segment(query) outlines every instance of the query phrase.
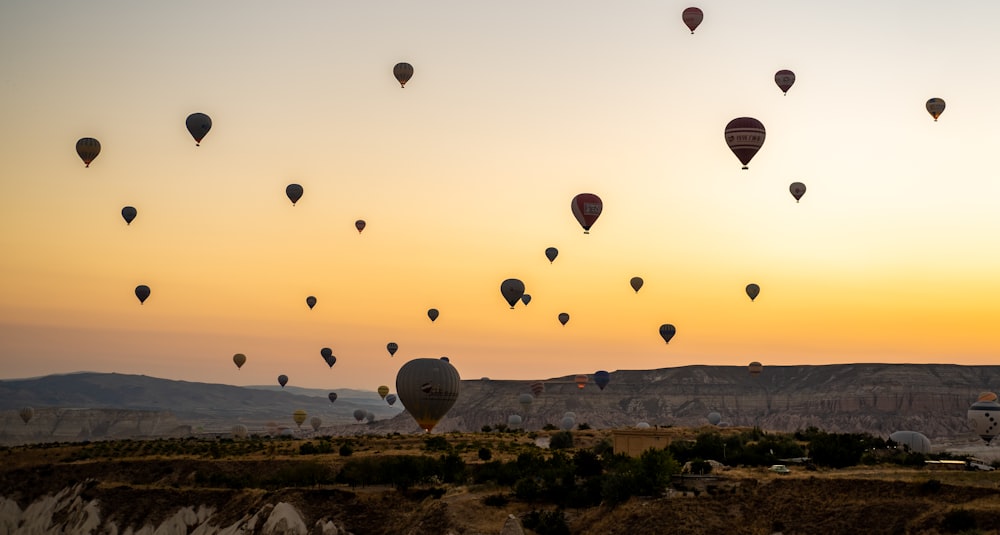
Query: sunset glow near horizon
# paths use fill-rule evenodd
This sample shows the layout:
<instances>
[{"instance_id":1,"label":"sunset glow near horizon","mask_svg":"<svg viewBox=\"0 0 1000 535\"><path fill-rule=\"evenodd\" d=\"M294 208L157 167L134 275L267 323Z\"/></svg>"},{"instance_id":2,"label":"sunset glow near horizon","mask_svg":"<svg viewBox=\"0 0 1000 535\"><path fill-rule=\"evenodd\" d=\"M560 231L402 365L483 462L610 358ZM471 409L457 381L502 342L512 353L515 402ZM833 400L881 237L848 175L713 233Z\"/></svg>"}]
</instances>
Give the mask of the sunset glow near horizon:
<instances>
[{"instance_id":1,"label":"sunset glow near horizon","mask_svg":"<svg viewBox=\"0 0 1000 535\"><path fill-rule=\"evenodd\" d=\"M705 20L692 36L679 15L690 3L525 2L346 3L178 2L163 7L115 2L57 3L11 2L0 9L0 110L5 121L0 140L0 380L86 370L240 385L271 384L283 373L295 387L376 389L411 358L448 356L464 379L542 379L579 373L691 365L782 365L862 362L996 364L1000 337L1000 183L997 161L1000 77L982 63L1000 52L993 24L1000 6L984 2L956 9L911 2L812 4L776 0L757 3L726 1L704 4ZM723 141L724 125L739 116L759 118L768 133L746 171ZM570 212L570 200L583 191L600 195L605 209L588 235ZM511 277L523 280L532 302L510 310L498 288ZM198 148L183 124L194 111L210 115L214 126ZM100 140L102 152L86 169L73 148L83 136ZM784 97L772 78L780 68L795 71L797 81ZM414 77L401 89L391 69L402 60L414 65ZM947 108L936 123L923 107L931 97L944 98ZM305 194L294 207L283 192L289 183L302 184ZM678 327L669 345L657 333L664 322ZM808 188L797 204L787 189L796 180ZM141 306L132 290L143 283L152 296ZM119 215L125 204L139 210L130 226ZM331 347L338 363L329 369L319 354ZM743 292L748 282L762 287L754 303ZM231 362L234 352L248 356L240 371ZM628 284L634 275L646 282L637 294ZM543 252L551 245L560 251L551 265ZM400 344L394 358L385 349L388 341Z\"/></svg>"}]
</instances>

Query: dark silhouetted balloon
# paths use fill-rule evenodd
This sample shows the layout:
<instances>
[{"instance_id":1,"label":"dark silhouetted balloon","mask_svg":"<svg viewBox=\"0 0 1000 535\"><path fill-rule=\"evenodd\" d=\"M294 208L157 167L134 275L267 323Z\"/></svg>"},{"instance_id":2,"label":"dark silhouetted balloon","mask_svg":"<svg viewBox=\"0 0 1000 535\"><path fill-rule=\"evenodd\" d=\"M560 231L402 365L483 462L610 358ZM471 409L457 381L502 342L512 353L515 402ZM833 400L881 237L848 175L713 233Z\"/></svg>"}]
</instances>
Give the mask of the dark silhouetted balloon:
<instances>
[{"instance_id":1,"label":"dark silhouetted balloon","mask_svg":"<svg viewBox=\"0 0 1000 535\"><path fill-rule=\"evenodd\" d=\"M745 289L746 293L753 302L760 293L760 286L754 283L749 283Z\"/></svg>"},{"instance_id":2,"label":"dark silhouetted balloon","mask_svg":"<svg viewBox=\"0 0 1000 535\"><path fill-rule=\"evenodd\" d=\"M128 225L134 220L137 215L137 211L134 207L130 206L124 206L121 211L121 215Z\"/></svg>"},{"instance_id":3,"label":"dark silhouetted balloon","mask_svg":"<svg viewBox=\"0 0 1000 535\"><path fill-rule=\"evenodd\" d=\"M233 361L239 370L245 363L246 361L246 356L242 353L238 353L233 355Z\"/></svg>"},{"instance_id":4,"label":"dark silhouetted balloon","mask_svg":"<svg viewBox=\"0 0 1000 535\"><path fill-rule=\"evenodd\" d=\"M695 29L699 26L703 19L703 14L702 10L696 7L687 7L682 13L682 19L685 25L688 27L692 34L694 33Z\"/></svg>"},{"instance_id":5,"label":"dark silhouetted balloon","mask_svg":"<svg viewBox=\"0 0 1000 535\"><path fill-rule=\"evenodd\" d=\"M569 321L570 317L568 313L563 312L558 315L558 321L564 326Z\"/></svg>"},{"instance_id":6,"label":"dark silhouetted balloon","mask_svg":"<svg viewBox=\"0 0 1000 535\"><path fill-rule=\"evenodd\" d=\"M594 381L600 390L602 390L609 384L610 380L610 375L608 371L601 370L594 373Z\"/></svg>"},{"instance_id":7,"label":"dark silhouetted balloon","mask_svg":"<svg viewBox=\"0 0 1000 535\"><path fill-rule=\"evenodd\" d=\"M397 396L394 394L389 394L385 397L385 401L391 406L393 406L397 399Z\"/></svg>"},{"instance_id":8,"label":"dark silhouetted balloon","mask_svg":"<svg viewBox=\"0 0 1000 535\"><path fill-rule=\"evenodd\" d=\"M674 325L670 324L662 324L659 329L659 333L666 343L668 343L676 333L676 329Z\"/></svg>"},{"instance_id":9,"label":"dark silhouetted balloon","mask_svg":"<svg viewBox=\"0 0 1000 535\"><path fill-rule=\"evenodd\" d=\"M364 230L366 226L366 222L360 219L355 222L355 226L359 234Z\"/></svg>"},{"instance_id":10,"label":"dark silhouetted balloon","mask_svg":"<svg viewBox=\"0 0 1000 535\"><path fill-rule=\"evenodd\" d=\"M450 361L449 357L445 356L441 356L440 359L446 362L450 362Z\"/></svg>"},{"instance_id":11,"label":"dark silhouetted balloon","mask_svg":"<svg viewBox=\"0 0 1000 535\"><path fill-rule=\"evenodd\" d=\"M286 188L286 195L294 206L298 201L303 196L304 190L302 186L298 184L289 184Z\"/></svg>"},{"instance_id":12,"label":"dark silhouetted balloon","mask_svg":"<svg viewBox=\"0 0 1000 535\"><path fill-rule=\"evenodd\" d=\"M331 369L338 359L333 355L332 349L328 347L321 348L321 355L323 359L328 365Z\"/></svg>"},{"instance_id":13,"label":"dark silhouetted balloon","mask_svg":"<svg viewBox=\"0 0 1000 535\"><path fill-rule=\"evenodd\" d=\"M602 213L603 208L603 204L601 200L597 195L589 193L581 193L574 197L571 203L572 213L583 228L585 233L589 233L590 229Z\"/></svg>"},{"instance_id":14,"label":"dark silhouetted balloon","mask_svg":"<svg viewBox=\"0 0 1000 535\"><path fill-rule=\"evenodd\" d=\"M149 297L151 292L149 287L145 285L140 285L135 288L135 294L141 304L145 302L145 300Z\"/></svg>"},{"instance_id":15,"label":"dark silhouetted balloon","mask_svg":"<svg viewBox=\"0 0 1000 535\"><path fill-rule=\"evenodd\" d=\"M19 414L20 417L23 421L26 426L33 417L35 412L32 407L24 407L20 409Z\"/></svg>"},{"instance_id":16,"label":"dark silhouetted balloon","mask_svg":"<svg viewBox=\"0 0 1000 535\"><path fill-rule=\"evenodd\" d=\"M414 70L411 64L404 62L396 64L393 69L393 74L402 87L410 80L414 73Z\"/></svg>"},{"instance_id":17,"label":"dark silhouetted balloon","mask_svg":"<svg viewBox=\"0 0 1000 535\"><path fill-rule=\"evenodd\" d=\"M588 381L588 376L583 374L578 374L580 375L576 375L574 380L576 384L578 389L584 389Z\"/></svg>"},{"instance_id":18,"label":"dark silhouetted balloon","mask_svg":"<svg viewBox=\"0 0 1000 535\"><path fill-rule=\"evenodd\" d=\"M789 187L789 191L798 203L806 191L806 187L803 183L799 182L793 182Z\"/></svg>"},{"instance_id":19,"label":"dark silhouetted balloon","mask_svg":"<svg viewBox=\"0 0 1000 535\"><path fill-rule=\"evenodd\" d=\"M282 374L283 375L279 375L277 379L279 384L283 389L285 385L286 385L288 381L288 377L286 375Z\"/></svg>"},{"instance_id":20,"label":"dark silhouetted balloon","mask_svg":"<svg viewBox=\"0 0 1000 535\"><path fill-rule=\"evenodd\" d=\"M945 109L945 100L938 98L930 98L926 103L926 108L928 112L934 119L936 122Z\"/></svg>"},{"instance_id":21,"label":"dark silhouetted balloon","mask_svg":"<svg viewBox=\"0 0 1000 535\"><path fill-rule=\"evenodd\" d=\"M307 306L311 309L317 304L317 300L316 297L312 296L308 296L306 299Z\"/></svg>"},{"instance_id":22,"label":"dark silhouetted balloon","mask_svg":"<svg viewBox=\"0 0 1000 535\"><path fill-rule=\"evenodd\" d=\"M362 409L356 409L353 413L354 418L359 422L363 421L367 415L367 411L366 411Z\"/></svg>"},{"instance_id":23,"label":"dark silhouetted balloon","mask_svg":"<svg viewBox=\"0 0 1000 535\"><path fill-rule=\"evenodd\" d=\"M531 300L531 295L529 294L523 294L521 298L521 302L525 305L529 304Z\"/></svg>"},{"instance_id":24,"label":"dark silhouetted balloon","mask_svg":"<svg viewBox=\"0 0 1000 535\"><path fill-rule=\"evenodd\" d=\"M761 363L757 361L749 362L748 368L749 374L754 377L758 376L762 373L763 367Z\"/></svg>"},{"instance_id":25,"label":"dark silhouetted balloon","mask_svg":"<svg viewBox=\"0 0 1000 535\"><path fill-rule=\"evenodd\" d=\"M787 95L787 91L791 88L795 81L795 74L789 70L779 70L774 75L775 82L785 95Z\"/></svg>"},{"instance_id":26,"label":"dark silhouetted balloon","mask_svg":"<svg viewBox=\"0 0 1000 535\"><path fill-rule=\"evenodd\" d=\"M76 150L79 156L85 164L85 167L89 167L90 163L98 156L101 150L101 145L99 141L93 138L80 138L76 144Z\"/></svg>"},{"instance_id":27,"label":"dark silhouetted balloon","mask_svg":"<svg viewBox=\"0 0 1000 535\"><path fill-rule=\"evenodd\" d=\"M743 165L743 169L748 169L748 164L761 147L765 139L765 129L761 122L756 119L747 117L742 117L731 120L725 128L725 137L727 144Z\"/></svg>"},{"instance_id":28,"label":"dark silhouetted balloon","mask_svg":"<svg viewBox=\"0 0 1000 535\"><path fill-rule=\"evenodd\" d=\"M398 344L394 342L391 342L386 345L387 350L391 357L394 356L398 349Z\"/></svg>"},{"instance_id":29,"label":"dark silhouetted balloon","mask_svg":"<svg viewBox=\"0 0 1000 535\"><path fill-rule=\"evenodd\" d=\"M550 261L550 263L554 262L559 253L558 249L554 247L549 247L545 249L545 255Z\"/></svg>"},{"instance_id":30,"label":"dark silhouetted balloon","mask_svg":"<svg viewBox=\"0 0 1000 535\"><path fill-rule=\"evenodd\" d=\"M640 290L644 283L643 279L637 276L630 279L630 285L636 293Z\"/></svg>"},{"instance_id":31,"label":"dark silhouetted balloon","mask_svg":"<svg viewBox=\"0 0 1000 535\"><path fill-rule=\"evenodd\" d=\"M433 323L439 316L439 312L436 308L432 308L427 311L427 315Z\"/></svg>"},{"instance_id":32,"label":"dark silhouetted balloon","mask_svg":"<svg viewBox=\"0 0 1000 535\"><path fill-rule=\"evenodd\" d=\"M203 113L193 113L187 117L186 122L187 129L196 142L196 146L200 146L200 142L210 130L212 126L212 122L209 116Z\"/></svg>"},{"instance_id":33,"label":"dark silhouetted balloon","mask_svg":"<svg viewBox=\"0 0 1000 535\"><path fill-rule=\"evenodd\" d=\"M511 309L514 309L515 305L521 298L524 295L525 289L524 283L518 279L511 278L503 281L500 286L500 290L502 295L509 305Z\"/></svg>"},{"instance_id":34,"label":"dark silhouetted balloon","mask_svg":"<svg viewBox=\"0 0 1000 535\"><path fill-rule=\"evenodd\" d=\"M333 403L337 400L338 396L337 393L333 392L331 392L328 394L328 398L332 404Z\"/></svg>"},{"instance_id":35,"label":"dark silhouetted balloon","mask_svg":"<svg viewBox=\"0 0 1000 535\"><path fill-rule=\"evenodd\" d=\"M396 392L404 407L422 429L429 433L451 408L459 397L461 379L457 370L451 364L439 359L421 358L409 361L400 368L396 380Z\"/></svg>"},{"instance_id":36,"label":"dark silhouetted balloon","mask_svg":"<svg viewBox=\"0 0 1000 535\"><path fill-rule=\"evenodd\" d=\"M377 388L377 392L383 400L389 394L390 390L388 386L386 385L382 385Z\"/></svg>"}]
</instances>

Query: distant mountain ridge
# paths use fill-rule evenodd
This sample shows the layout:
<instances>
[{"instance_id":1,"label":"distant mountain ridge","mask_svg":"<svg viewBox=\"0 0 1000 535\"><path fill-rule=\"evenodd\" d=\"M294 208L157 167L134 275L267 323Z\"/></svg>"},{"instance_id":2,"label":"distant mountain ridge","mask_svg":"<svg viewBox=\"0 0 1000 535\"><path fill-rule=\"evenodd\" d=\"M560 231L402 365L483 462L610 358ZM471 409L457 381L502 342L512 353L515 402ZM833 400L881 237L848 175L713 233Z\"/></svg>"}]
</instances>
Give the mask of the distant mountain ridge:
<instances>
[{"instance_id":1,"label":"distant mountain ridge","mask_svg":"<svg viewBox=\"0 0 1000 535\"><path fill-rule=\"evenodd\" d=\"M1000 391L1000 366L969 366L942 364L847 364L812 366L766 366L762 374L754 377L742 366L689 366L648 370L618 370L610 373L611 381L603 391L591 381L580 389L572 375L541 380L546 389L525 406L519 402L521 394L530 393L533 380L463 380L458 401L434 432L473 431L506 423L511 414L523 416L525 430L541 429L546 424L558 425L567 410L576 413L576 422L600 428L633 426L640 422L663 426L706 426L708 412L719 412L725 425L755 426L774 431L793 431L811 426L834 432L865 432L885 436L896 430L916 430L932 438L975 439L966 421L966 410L982 391ZM54 410L85 409L140 411L157 414L159 430L165 425L164 413L193 429L228 431L235 422L253 427L289 426L291 413L299 409L321 418L327 433L344 434L420 431L398 401L392 408L374 392L340 390L337 402L331 405L324 390L271 387L247 387L168 380L138 375L82 373L0 381L0 434L20 435L24 426L16 413L22 406L36 407L36 418L43 420ZM356 425L352 415L355 409L370 411L377 417L373 423Z\"/></svg>"}]
</instances>

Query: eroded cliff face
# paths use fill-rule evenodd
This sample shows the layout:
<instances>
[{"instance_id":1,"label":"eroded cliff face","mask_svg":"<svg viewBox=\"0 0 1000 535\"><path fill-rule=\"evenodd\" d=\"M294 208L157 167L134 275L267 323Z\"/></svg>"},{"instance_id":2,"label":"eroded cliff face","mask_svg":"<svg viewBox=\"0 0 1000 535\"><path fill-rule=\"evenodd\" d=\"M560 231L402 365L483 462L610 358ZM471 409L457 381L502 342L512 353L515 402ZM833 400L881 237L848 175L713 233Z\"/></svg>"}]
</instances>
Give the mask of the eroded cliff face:
<instances>
[{"instance_id":1,"label":"eroded cliff face","mask_svg":"<svg viewBox=\"0 0 1000 535\"><path fill-rule=\"evenodd\" d=\"M93 440L186 436L192 433L192 425L185 425L169 412L136 410L57 408L37 408L33 417L28 424L10 415L0 420L0 444L11 445L44 442L63 442Z\"/></svg>"},{"instance_id":2,"label":"eroded cliff face","mask_svg":"<svg viewBox=\"0 0 1000 535\"><path fill-rule=\"evenodd\" d=\"M213 505L178 505L167 497L159 506L150 508L132 499L140 494L114 493L106 495L94 490L95 483L91 482L68 487L53 495L46 495L22 506L12 499L0 496L0 533L12 535L105 535L157 535L178 534L201 535L352 535L343 526L330 518L322 517L309 522L295 505L282 501L273 502L263 499L253 504L247 504L241 498L237 503L250 506L241 513Z\"/></svg>"}]
</instances>

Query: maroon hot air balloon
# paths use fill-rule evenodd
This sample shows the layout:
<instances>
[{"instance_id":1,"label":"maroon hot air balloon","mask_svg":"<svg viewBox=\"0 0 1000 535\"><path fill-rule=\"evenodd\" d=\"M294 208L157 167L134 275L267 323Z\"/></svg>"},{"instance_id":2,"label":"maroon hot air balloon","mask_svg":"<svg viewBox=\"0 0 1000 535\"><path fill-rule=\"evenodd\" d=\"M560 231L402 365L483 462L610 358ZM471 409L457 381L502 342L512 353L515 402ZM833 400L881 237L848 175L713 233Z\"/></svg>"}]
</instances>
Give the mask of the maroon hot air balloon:
<instances>
[{"instance_id":1,"label":"maroon hot air balloon","mask_svg":"<svg viewBox=\"0 0 1000 535\"><path fill-rule=\"evenodd\" d=\"M702 10L696 7L687 7L682 13L682 19L684 23L690 30L692 34L702 21L704 16Z\"/></svg>"},{"instance_id":2,"label":"maroon hot air balloon","mask_svg":"<svg viewBox=\"0 0 1000 535\"><path fill-rule=\"evenodd\" d=\"M775 82L785 95L787 95L787 91L791 88L795 81L795 74L789 70L779 70L774 75Z\"/></svg>"},{"instance_id":3,"label":"maroon hot air balloon","mask_svg":"<svg viewBox=\"0 0 1000 535\"><path fill-rule=\"evenodd\" d=\"M741 162L744 170L748 169L748 164L761 147L765 138L765 129L762 123L756 119L748 117L742 117L731 120L725 127L725 138L728 146Z\"/></svg>"},{"instance_id":4,"label":"maroon hot air balloon","mask_svg":"<svg viewBox=\"0 0 1000 535\"><path fill-rule=\"evenodd\" d=\"M360 220L360 219L355 222L355 226L359 234L364 230L366 226L366 221L364 220Z\"/></svg>"},{"instance_id":5,"label":"maroon hot air balloon","mask_svg":"<svg viewBox=\"0 0 1000 535\"><path fill-rule=\"evenodd\" d=\"M806 191L806 187L803 183L799 182L793 182L789 188L790 192L798 203Z\"/></svg>"},{"instance_id":6,"label":"maroon hot air balloon","mask_svg":"<svg viewBox=\"0 0 1000 535\"><path fill-rule=\"evenodd\" d=\"M577 220L583 228L585 233L589 233L590 228L596 221L601 214L603 209L603 204L601 200L597 195L590 193L582 193L575 196L572 201L571 206L572 211Z\"/></svg>"}]
</instances>

